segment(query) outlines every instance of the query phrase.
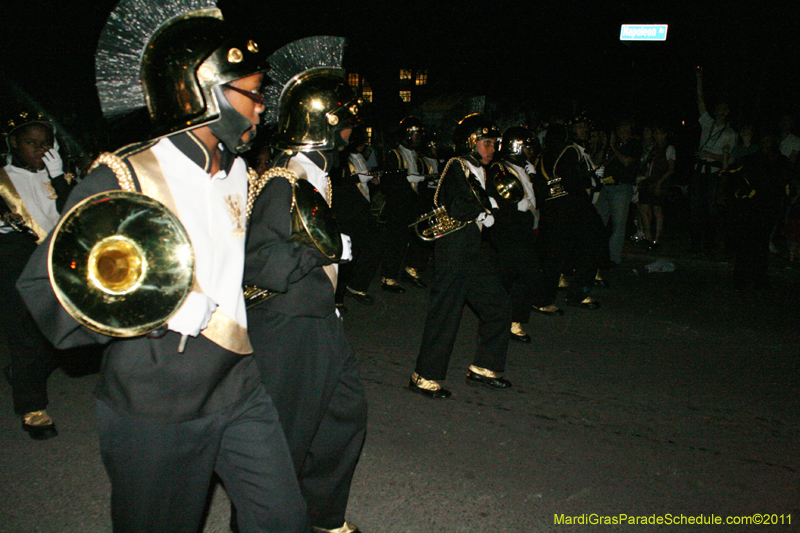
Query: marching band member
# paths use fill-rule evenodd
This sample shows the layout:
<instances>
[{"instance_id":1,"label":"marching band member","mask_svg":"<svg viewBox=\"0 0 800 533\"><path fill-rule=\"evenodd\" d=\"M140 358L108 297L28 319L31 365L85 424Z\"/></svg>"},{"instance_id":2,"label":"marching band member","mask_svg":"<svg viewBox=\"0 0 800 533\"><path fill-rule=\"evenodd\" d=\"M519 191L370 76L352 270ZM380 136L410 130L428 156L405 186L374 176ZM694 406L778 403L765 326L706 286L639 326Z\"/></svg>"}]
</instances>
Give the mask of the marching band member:
<instances>
[{"instance_id":1,"label":"marching band member","mask_svg":"<svg viewBox=\"0 0 800 533\"><path fill-rule=\"evenodd\" d=\"M100 157L99 163L70 195L66 210L92 195L121 188L155 196L179 218L191 241L195 265L193 289L162 331L120 339L87 328L66 312L55 295L48 274L49 239L36 249L17 286L43 332L58 348L98 343L107 345L96 393L102 459L111 482L111 509L114 532L195 532L201 529L213 473L217 473L238 510L242 532L306 532L308 527L306 510L275 408L261 383L248 336L242 281L245 256L245 219L248 179L246 164L238 154L248 147L265 106L259 91L268 64L257 44L226 25L214 3L208 0L183 1L124 0L113 10L101 35L96 58L97 85L104 114L111 117L148 107L156 138Z\"/></svg>"},{"instance_id":2,"label":"marching band member","mask_svg":"<svg viewBox=\"0 0 800 533\"><path fill-rule=\"evenodd\" d=\"M11 363L6 372L12 387L14 411L22 417L22 428L35 440L45 440L57 436L55 424L45 410L48 404L47 378L60 365L52 345L43 337L19 296L15 284L34 249L55 226L72 185L71 175L65 173L55 137L55 128L48 122L24 119L7 134L8 164L0 170L0 209L3 213L0 223L0 279L2 283L0 290L0 326L9 346Z\"/></svg>"},{"instance_id":3,"label":"marching band member","mask_svg":"<svg viewBox=\"0 0 800 533\"><path fill-rule=\"evenodd\" d=\"M529 322L533 301L534 288L539 267L534 248L535 236L534 228L536 203L532 185L525 167L530 153L533 149L534 137L526 128L517 126L507 129L502 138L500 160L492 163L489 173L488 193L498 202L496 222L487 232L489 239L497 250L501 279L511 301L511 316L510 339L522 343L531 343L531 337L522 327Z\"/></svg>"},{"instance_id":4,"label":"marching band member","mask_svg":"<svg viewBox=\"0 0 800 533\"><path fill-rule=\"evenodd\" d=\"M367 408L357 360L344 332L335 304L338 262L352 259L349 238L321 216L331 201L335 203L328 174L349 140L359 110L341 65L345 39L319 36L298 40L279 49L269 59L273 83L265 89L270 105L265 119L278 124L274 142L283 151L251 192L252 204L244 283L279 293L247 311L251 335L262 379L275 404L292 454L295 468L314 531L352 533L358 530L345 520L350 486L365 437ZM315 232L313 243L299 242L292 233L292 218L300 216L317 217L330 232ZM314 187L315 213L303 213L297 190L305 179Z\"/></svg>"},{"instance_id":5,"label":"marching band member","mask_svg":"<svg viewBox=\"0 0 800 533\"><path fill-rule=\"evenodd\" d=\"M397 281L402 273L404 279L416 287L424 288L426 285L419 276L417 263L421 255L419 242L411 239L412 234L408 227L425 211L422 190L425 186L425 177L426 167L418 152L424 137L424 126L418 117L411 116L402 120L399 125L400 143L385 156L381 188L386 198L384 213L386 221L386 234L382 267L382 290L395 293L402 293L406 291Z\"/></svg>"},{"instance_id":6,"label":"marching band member","mask_svg":"<svg viewBox=\"0 0 800 533\"><path fill-rule=\"evenodd\" d=\"M445 379L464 307L468 302L479 318L478 340L473 361L467 372L466 381L470 385L502 390L513 386L503 375L509 340L509 301L490 250L482 243L482 230L493 225L497 205L486 193L486 166L492 161L499 132L483 115L473 114L464 118L455 129L453 136L459 156L450 160L442 173L437 194L437 204L445 207L449 217L467 224L463 228L445 235L435 241L435 271L426 321L419 353L409 385L410 390L437 399L450 397L451 393L436 381Z\"/></svg>"}]
</instances>

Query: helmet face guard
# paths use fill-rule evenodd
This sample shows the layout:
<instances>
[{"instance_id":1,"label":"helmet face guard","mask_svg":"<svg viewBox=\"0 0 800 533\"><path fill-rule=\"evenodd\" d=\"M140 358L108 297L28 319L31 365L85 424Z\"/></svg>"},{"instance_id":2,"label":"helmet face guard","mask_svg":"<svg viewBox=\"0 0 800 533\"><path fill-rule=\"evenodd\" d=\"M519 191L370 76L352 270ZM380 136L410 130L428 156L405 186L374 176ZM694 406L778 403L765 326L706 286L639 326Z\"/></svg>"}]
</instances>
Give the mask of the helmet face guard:
<instances>
[{"instance_id":1,"label":"helmet face guard","mask_svg":"<svg viewBox=\"0 0 800 533\"><path fill-rule=\"evenodd\" d=\"M534 145L533 136L527 128L517 126L507 129L503 136L501 143L500 156L514 164L524 165L527 159L524 149L527 147L533 149Z\"/></svg>"},{"instance_id":2,"label":"helmet face guard","mask_svg":"<svg viewBox=\"0 0 800 533\"><path fill-rule=\"evenodd\" d=\"M231 31L224 23L217 9L207 9L188 13L171 21L151 38L143 56L141 71L141 80L147 105L155 130L155 136L161 136L211 123L219 119L221 115L220 103L214 89L218 86L268 69L267 54L261 51L255 41L231 35Z\"/></svg>"},{"instance_id":3,"label":"helmet face guard","mask_svg":"<svg viewBox=\"0 0 800 533\"><path fill-rule=\"evenodd\" d=\"M307 70L293 77L284 87L278 103L278 121L276 137L276 143L279 148L297 151L320 151L335 150L347 144L341 137L341 131L357 125L359 106L351 87L347 84L345 70L338 68L319 67Z\"/></svg>"}]
</instances>

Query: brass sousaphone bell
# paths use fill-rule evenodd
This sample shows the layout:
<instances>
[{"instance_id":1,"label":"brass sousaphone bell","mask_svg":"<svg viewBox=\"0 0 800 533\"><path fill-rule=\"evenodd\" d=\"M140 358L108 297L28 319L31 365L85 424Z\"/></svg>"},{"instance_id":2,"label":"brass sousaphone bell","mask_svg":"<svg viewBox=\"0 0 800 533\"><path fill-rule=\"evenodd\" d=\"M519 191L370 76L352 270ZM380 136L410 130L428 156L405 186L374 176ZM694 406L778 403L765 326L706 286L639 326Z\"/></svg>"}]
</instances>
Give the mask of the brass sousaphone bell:
<instances>
[{"instance_id":1,"label":"brass sousaphone bell","mask_svg":"<svg viewBox=\"0 0 800 533\"><path fill-rule=\"evenodd\" d=\"M515 171L503 162L496 162L491 165L489 172L489 178L494 185L499 196L510 203L515 204L521 201L525 196L525 190L520 178Z\"/></svg>"},{"instance_id":2,"label":"brass sousaphone bell","mask_svg":"<svg viewBox=\"0 0 800 533\"><path fill-rule=\"evenodd\" d=\"M92 196L77 204L62 219L55 229L51 240L48 260L49 276L56 295L67 312L81 324L92 330L114 337L132 337L145 334L164 325L181 306L192 288L194 276L194 254L188 234L176 216L162 204L144 194L121 191L111 191Z\"/></svg>"},{"instance_id":3,"label":"brass sousaphone bell","mask_svg":"<svg viewBox=\"0 0 800 533\"><path fill-rule=\"evenodd\" d=\"M316 249L334 263L340 261L343 251L343 245L338 224L334 217L333 212L319 191L307 179L300 179L293 173L283 168L278 167L267 172L265 176L268 180L278 176L286 177L292 185L291 230L291 240ZM256 306L278 293L251 285L243 286L246 305L248 309Z\"/></svg>"}]
</instances>

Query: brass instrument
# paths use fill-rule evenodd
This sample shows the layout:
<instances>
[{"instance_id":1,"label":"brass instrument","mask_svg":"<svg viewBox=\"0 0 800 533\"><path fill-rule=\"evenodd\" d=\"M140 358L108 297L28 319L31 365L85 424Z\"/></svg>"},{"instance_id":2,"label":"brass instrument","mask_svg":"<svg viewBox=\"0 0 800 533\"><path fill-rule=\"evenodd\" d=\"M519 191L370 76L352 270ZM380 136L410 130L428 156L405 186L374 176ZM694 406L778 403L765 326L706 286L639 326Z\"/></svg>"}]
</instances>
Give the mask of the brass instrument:
<instances>
[{"instance_id":1,"label":"brass instrument","mask_svg":"<svg viewBox=\"0 0 800 533\"><path fill-rule=\"evenodd\" d=\"M410 227L413 226L417 235L423 240L428 241L432 241L462 228L473 221L465 222L452 218L448 215L444 206L435 207L433 211L418 218Z\"/></svg>"},{"instance_id":2,"label":"brass instrument","mask_svg":"<svg viewBox=\"0 0 800 533\"><path fill-rule=\"evenodd\" d=\"M30 238L35 242L39 241L39 237L34 230L25 224L20 215L19 215L10 211L0 216L3 222L13 229L15 231L21 233Z\"/></svg>"},{"instance_id":3,"label":"brass instrument","mask_svg":"<svg viewBox=\"0 0 800 533\"><path fill-rule=\"evenodd\" d=\"M121 191L111 191L92 196L77 204L62 219L54 230L49 248L48 265L50 280L55 293L65 310L83 326L106 335L117 337L135 337L162 327L181 306L191 290L194 279L194 254L188 234L176 215L157 201L143 194Z\"/></svg>"},{"instance_id":4,"label":"brass instrument","mask_svg":"<svg viewBox=\"0 0 800 533\"><path fill-rule=\"evenodd\" d=\"M499 195L504 199L512 204L516 204L525 197L525 190L520 178L513 169L502 162L498 162L491 165L490 170L490 178L494 184Z\"/></svg>"},{"instance_id":5,"label":"brass instrument","mask_svg":"<svg viewBox=\"0 0 800 533\"><path fill-rule=\"evenodd\" d=\"M447 172L451 165L456 161L460 163L469 183L470 181L470 172L465 162L461 159L456 157L449 160L442 173L434 197L434 202L435 208L430 212L421 216L409 226L414 228L415 233L423 240L428 241L432 241L459 230L471 223L472 220L464 222L453 218L448 215L445 206L438 206L438 197L441 185ZM481 200L475 190L475 186L479 187L479 184L474 184L470 182L470 189L481 204Z\"/></svg>"},{"instance_id":6,"label":"brass instrument","mask_svg":"<svg viewBox=\"0 0 800 533\"><path fill-rule=\"evenodd\" d=\"M315 248L332 262L339 262L343 252L343 245L340 232L332 211L322 195L308 180L299 178L293 171L280 167L276 167L264 173L252 192L254 200L265 183L276 176L285 177L292 184L291 229L291 240ZM279 293L252 285L243 285L246 308L251 309Z\"/></svg>"}]
</instances>

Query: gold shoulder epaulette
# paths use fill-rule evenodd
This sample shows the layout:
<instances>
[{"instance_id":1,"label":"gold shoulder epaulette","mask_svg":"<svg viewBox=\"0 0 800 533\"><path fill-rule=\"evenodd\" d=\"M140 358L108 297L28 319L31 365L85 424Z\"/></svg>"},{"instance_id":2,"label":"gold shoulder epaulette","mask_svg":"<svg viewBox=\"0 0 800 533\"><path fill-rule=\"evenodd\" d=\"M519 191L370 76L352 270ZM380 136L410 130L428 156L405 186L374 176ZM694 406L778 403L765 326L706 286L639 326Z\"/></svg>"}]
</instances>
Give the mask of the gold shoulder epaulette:
<instances>
[{"instance_id":1,"label":"gold shoulder epaulette","mask_svg":"<svg viewBox=\"0 0 800 533\"><path fill-rule=\"evenodd\" d=\"M298 177L293 171L283 167L275 167L258 176L254 169L249 169L249 179L248 196L246 214L247 219L249 220L256 199L265 185L272 179L276 177L285 177L293 187ZM294 197L293 195L291 209L294 209Z\"/></svg>"}]
</instances>

